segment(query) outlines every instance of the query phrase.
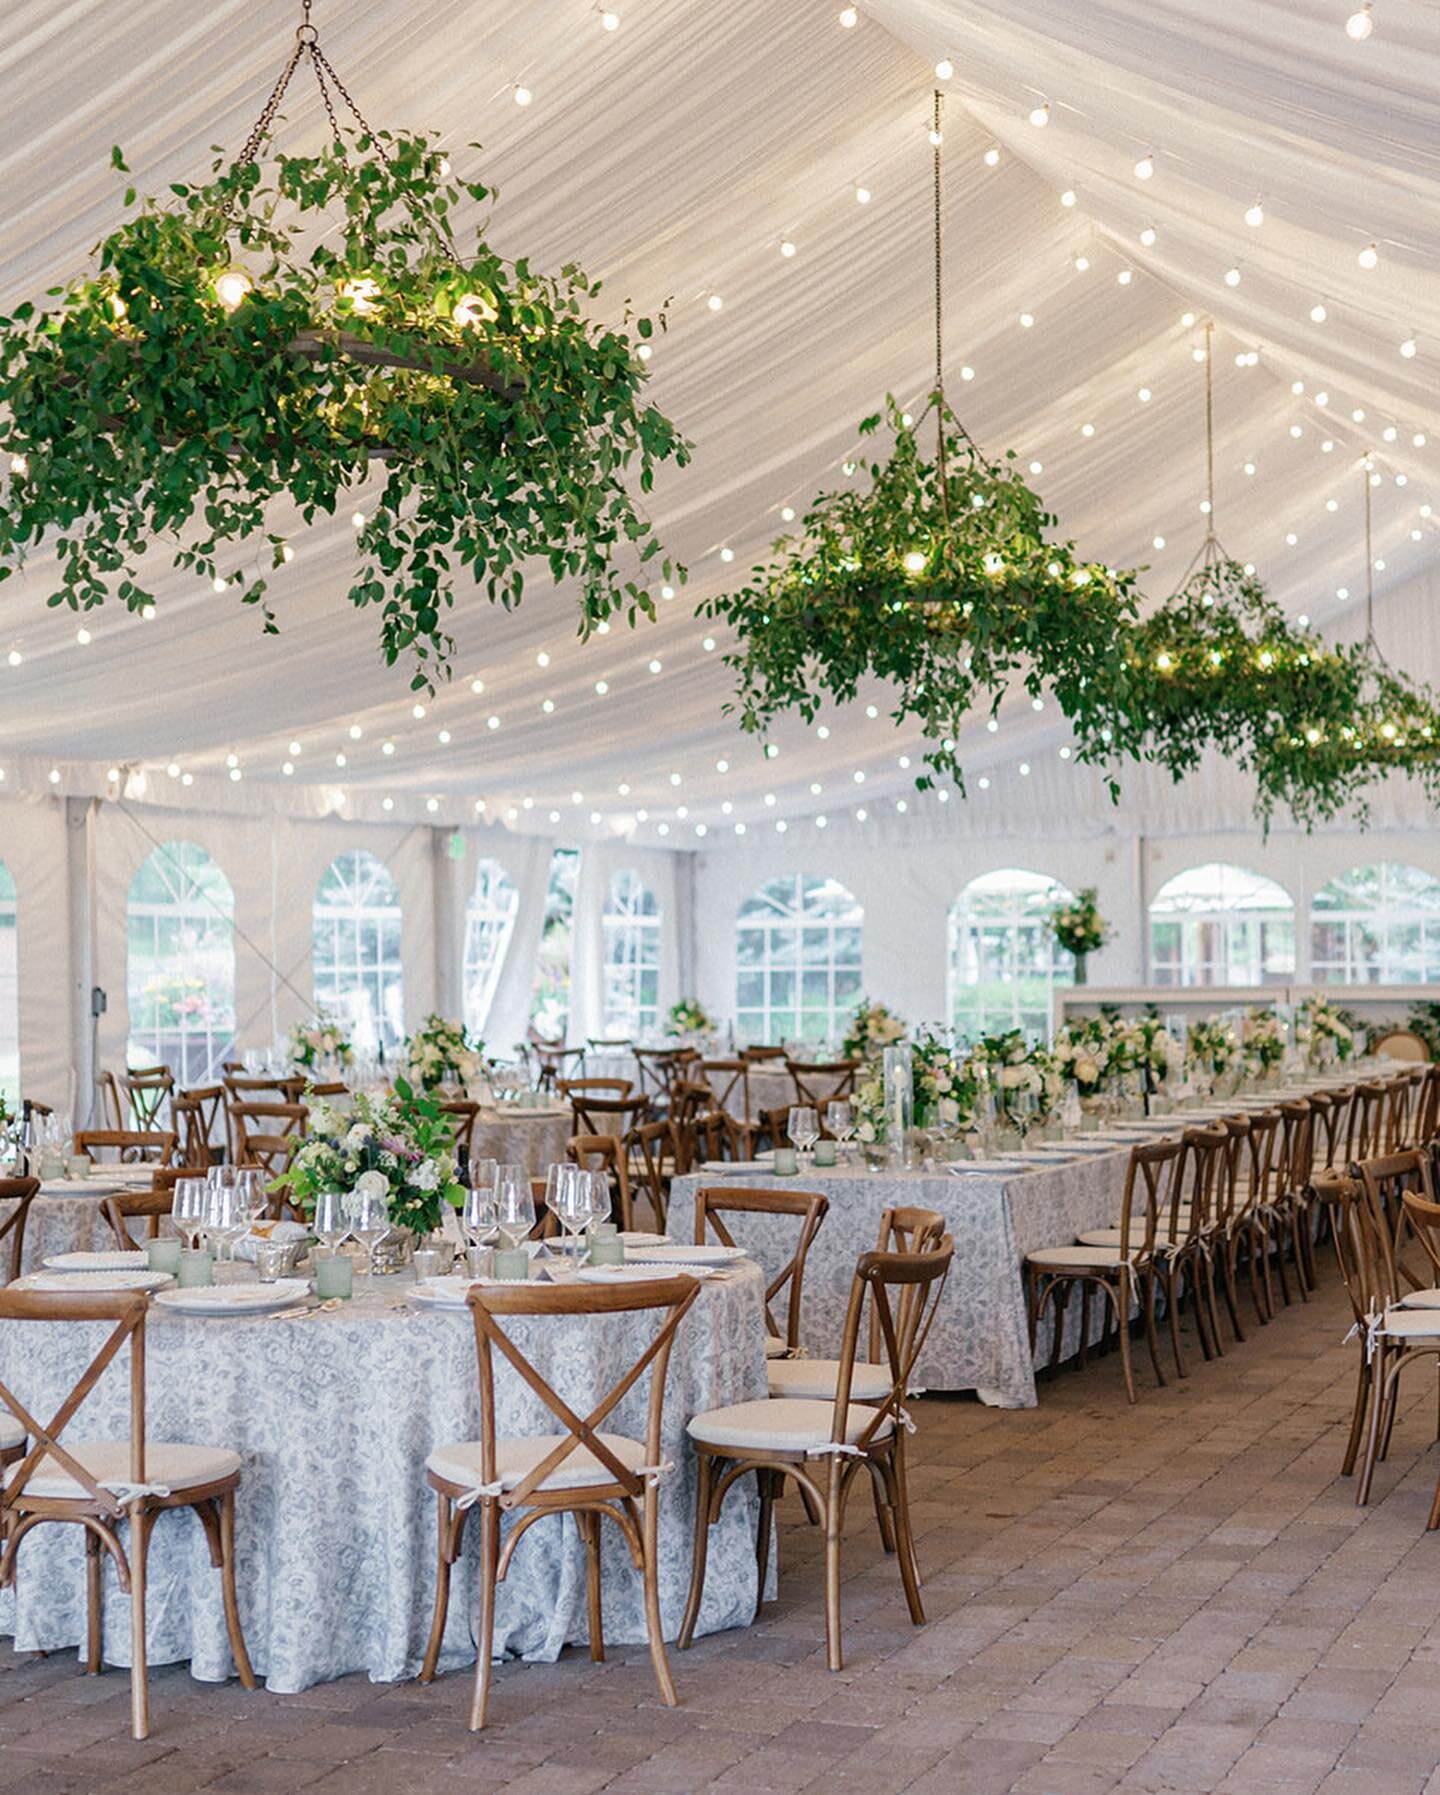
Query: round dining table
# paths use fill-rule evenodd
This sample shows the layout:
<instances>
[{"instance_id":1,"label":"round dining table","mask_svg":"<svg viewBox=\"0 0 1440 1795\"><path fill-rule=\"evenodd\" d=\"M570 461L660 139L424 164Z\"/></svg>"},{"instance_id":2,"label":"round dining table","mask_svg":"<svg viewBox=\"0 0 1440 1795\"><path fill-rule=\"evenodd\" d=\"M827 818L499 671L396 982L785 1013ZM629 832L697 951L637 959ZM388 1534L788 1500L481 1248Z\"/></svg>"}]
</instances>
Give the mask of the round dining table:
<instances>
[{"instance_id":1,"label":"round dining table","mask_svg":"<svg viewBox=\"0 0 1440 1795\"><path fill-rule=\"evenodd\" d=\"M154 1172L149 1165L97 1165L90 1175L82 1179L62 1178L43 1181L27 1215L21 1265L22 1272L39 1269L47 1258L60 1253L108 1250L116 1243L100 1207L105 1196L150 1189ZM13 1211L14 1203L0 1201L0 1223ZM0 1253L8 1253L8 1240Z\"/></svg>"},{"instance_id":2,"label":"round dining table","mask_svg":"<svg viewBox=\"0 0 1440 1795\"><path fill-rule=\"evenodd\" d=\"M257 1674L273 1692L292 1693L356 1670L380 1683L415 1676L426 1645L434 1595L437 1521L425 1458L440 1445L479 1436L476 1334L467 1311L420 1309L409 1300L410 1273L357 1280L357 1296L335 1312L309 1308L293 1319L177 1316L152 1303L146 1335L147 1438L228 1447L243 1459L236 1522L237 1580L244 1635ZM677 1634L688 1588L695 1500L695 1463L684 1425L697 1411L766 1397L762 1275L750 1262L707 1277L673 1344L664 1412L659 1550L660 1601L666 1638ZM233 1674L217 1577L198 1520L186 1510L162 1517L151 1539L148 1640L151 1663L188 1662L198 1680L219 1681ZM496 1652L545 1662L587 1639L586 1560L572 1517L557 1515L530 1528L497 1595ZM641 1353L655 1326L654 1311L508 1320L515 1341L566 1402L584 1415ZM0 1631L24 1652L77 1648L85 1637L85 1573L79 1528L41 1527L24 1540L13 1590L0 1591ZM47 1422L106 1337L107 1323L0 1321L0 1379ZM712 1533L700 1633L748 1624L755 1613L757 1500L751 1480L741 1480ZM603 1529L604 1623L607 1642L639 1645L646 1639L641 1581L615 1527ZM473 1665L478 1527L472 1527L453 1582L441 1668ZM128 1356L122 1351L69 1427L69 1439L122 1438L128 1427ZM511 1367L496 1359L497 1431L506 1434L553 1432L559 1423ZM128 1608L107 1568L104 1651L108 1664L129 1663ZM647 1373L603 1425L644 1438Z\"/></svg>"}]
</instances>

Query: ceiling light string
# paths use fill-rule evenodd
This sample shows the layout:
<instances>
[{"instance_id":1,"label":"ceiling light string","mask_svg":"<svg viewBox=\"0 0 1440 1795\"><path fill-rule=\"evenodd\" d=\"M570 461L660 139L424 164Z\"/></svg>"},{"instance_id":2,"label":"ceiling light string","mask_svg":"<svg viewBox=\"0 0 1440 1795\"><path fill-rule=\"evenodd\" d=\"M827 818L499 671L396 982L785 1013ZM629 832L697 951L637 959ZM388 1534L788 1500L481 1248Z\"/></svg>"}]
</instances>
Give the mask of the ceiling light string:
<instances>
[{"instance_id":1,"label":"ceiling light string","mask_svg":"<svg viewBox=\"0 0 1440 1795\"><path fill-rule=\"evenodd\" d=\"M1197 568L1214 569L1226 559L1216 528L1214 453L1214 436L1213 353L1214 319L1206 319L1204 349L1205 382L1206 496L1206 531L1200 547L1188 564L1175 590L1183 589Z\"/></svg>"},{"instance_id":2,"label":"ceiling light string","mask_svg":"<svg viewBox=\"0 0 1440 1795\"><path fill-rule=\"evenodd\" d=\"M933 150L933 235L934 269L935 402L937 414L937 466L939 475L941 519L948 530L949 523L948 490L945 438L946 407L944 389L943 318L942 126L943 95L938 89L933 92L933 121L931 135Z\"/></svg>"},{"instance_id":3,"label":"ceiling light string","mask_svg":"<svg viewBox=\"0 0 1440 1795\"><path fill-rule=\"evenodd\" d=\"M1368 450L1362 458L1361 466L1364 485L1364 522L1366 577L1366 643L1379 655L1379 650L1374 628L1374 613L1372 521L1372 481L1373 462L1371 454Z\"/></svg>"}]
</instances>

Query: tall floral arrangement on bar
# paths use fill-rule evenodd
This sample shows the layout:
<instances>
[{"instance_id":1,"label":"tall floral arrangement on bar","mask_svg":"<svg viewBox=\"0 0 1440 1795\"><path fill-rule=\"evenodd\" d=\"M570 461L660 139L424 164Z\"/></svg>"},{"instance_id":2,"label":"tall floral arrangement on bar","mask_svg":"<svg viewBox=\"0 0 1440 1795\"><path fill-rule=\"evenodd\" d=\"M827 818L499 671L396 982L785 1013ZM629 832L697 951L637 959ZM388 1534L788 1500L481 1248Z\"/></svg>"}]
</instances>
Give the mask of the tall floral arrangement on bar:
<instances>
[{"instance_id":1,"label":"tall floral arrangement on bar","mask_svg":"<svg viewBox=\"0 0 1440 1795\"><path fill-rule=\"evenodd\" d=\"M1110 927L1099 912L1096 887L1088 887L1081 890L1073 900L1060 902L1047 915L1047 926L1060 947L1079 959L1097 950L1111 938Z\"/></svg>"},{"instance_id":2,"label":"tall floral arrangement on bar","mask_svg":"<svg viewBox=\"0 0 1440 1795\"><path fill-rule=\"evenodd\" d=\"M842 1058L867 1060L880 1055L885 1047L895 1045L904 1039L906 1031L905 1023L882 1003L869 1001L861 997L841 1046Z\"/></svg>"}]
</instances>

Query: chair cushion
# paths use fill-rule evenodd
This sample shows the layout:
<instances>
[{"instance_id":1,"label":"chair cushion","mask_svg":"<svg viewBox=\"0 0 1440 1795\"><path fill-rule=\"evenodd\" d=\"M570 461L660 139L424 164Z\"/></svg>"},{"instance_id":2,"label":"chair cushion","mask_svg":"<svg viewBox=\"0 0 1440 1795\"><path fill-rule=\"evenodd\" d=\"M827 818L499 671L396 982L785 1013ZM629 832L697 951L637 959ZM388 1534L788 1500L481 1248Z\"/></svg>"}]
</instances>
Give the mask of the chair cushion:
<instances>
[{"instance_id":1,"label":"chair cushion","mask_svg":"<svg viewBox=\"0 0 1440 1795\"><path fill-rule=\"evenodd\" d=\"M505 1490L511 1490L568 1436L557 1434L496 1438L496 1478ZM536 1488L549 1491L615 1483L613 1471L585 1446L577 1446ZM426 1467L444 1479L471 1489L482 1482L482 1448L478 1440L447 1445L430 1454ZM598 1436L626 1469L637 1472L646 1464L645 1445L630 1437L604 1432Z\"/></svg>"},{"instance_id":2,"label":"chair cushion","mask_svg":"<svg viewBox=\"0 0 1440 1795\"><path fill-rule=\"evenodd\" d=\"M1440 1345L1440 1316L1432 1309L1416 1308L1412 1309L1391 1309L1386 1312L1380 1332L1388 1338L1433 1339Z\"/></svg>"},{"instance_id":3,"label":"chair cushion","mask_svg":"<svg viewBox=\"0 0 1440 1795\"><path fill-rule=\"evenodd\" d=\"M775 1361L767 1367L771 1398L797 1398L833 1400L841 1363L834 1359L807 1358ZM886 1366L858 1361L854 1364L851 1387L852 1398L862 1402L881 1401L890 1394L893 1385Z\"/></svg>"},{"instance_id":4,"label":"chair cushion","mask_svg":"<svg viewBox=\"0 0 1440 1795\"><path fill-rule=\"evenodd\" d=\"M1027 1254L1027 1263L1041 1267L1060 1269L1102 1269L1119 1265L1121 1261L1120 1246L1116 1245L1070 1245L1040 1250ZM1131 1258L1138 1257L1139 1246L1131 1248Z\"/></svg>"},{"instance_id":5,"label":"chair cushion","mask_svg":"<svg viewBox=\"0 0 1440 1795\"><path fill-rule=\"evenodd\" d=\"M697 1414L687 1424L687 1433L696 1440L723 1450L728 1448L763 1454L766 1450L805 1451L821 1449L832 1440L833 1400L788 1398L745 1402ZM845 1443L854 1443L876 1417L873 1409L855 1405L846 1414ZM883 1438L893 1431L893 1419L886 1415L875 1437Z\"/></svg>"},{"instance_id":6,"label":"chair cushion","mask_svg":"<svg viewBox=\"0 0 1440 1795\"><path fill-rule=\"evenodd\" d=\"M147 1441L145 1455L147 1482L175 1493L239 1474L241 1467L240 1457L232 1451L213 1447ZM60 1443L101 1485L127 1486L130 1478L130 1442L72 1442L62 1435ZM90 1494L56 1459L45 1458L25 1484L26 1495L45 1498L91 1500ZM19 1465L9 1467L5 1479L7 1485L14 1481Z\"/></svg>"},{"instance_id":7,"label":"chair cushion","mask_svg":"<svg viewBox=\"0 0 1440 1795\"><path fill-rule=\"evenodd\" d=\"M1409 1292L1401 1298L1399 1307L1403 1309L1440 1309L1440 1288L1430 1287ZM0 1420L0 1429L3 1429L3 1420Z\"/></svg>"},{"instance_id":8,"label":"chair cushion","mask_svg":"<svg viewBox=\"0 0 1440 1795\"><path fill-rule=\"evenodd\" d=\"M1097 1247L1118 1248L1121 1243L1121 1232L1118 1227L1089 1230L1078 1236L1080 1244L1087 1247ZM1130 1239L1132 1256L1143 1246L1143 1236L1132 1229ZM1157 1234L1157 1245L1170 1244L1167 1230L1161 1229Z\"/></svg>"},{"instance_id":9,"label":"chair cushion","mask_svg":"<svg viewBox=\"0 0 1440 1795\"><path fill-rule=\"evenodd\" d=\"M12 1449L23 1444L27 1436L24 1427L7 1411L0 1411L0 1450Z\"/></svg>"},{"instance_id":10,"label":"chair cushion","mask_svg":"<svg viewBox=\"0 0 1440 1795\"><path fill-rule=\"evenodd\" d=\"M767 1359L781 1359L788 1353L789 1349L787 1342L780 1336L767 1333L765 1337L765 1354Z\"/></svg>"}]
</instances>

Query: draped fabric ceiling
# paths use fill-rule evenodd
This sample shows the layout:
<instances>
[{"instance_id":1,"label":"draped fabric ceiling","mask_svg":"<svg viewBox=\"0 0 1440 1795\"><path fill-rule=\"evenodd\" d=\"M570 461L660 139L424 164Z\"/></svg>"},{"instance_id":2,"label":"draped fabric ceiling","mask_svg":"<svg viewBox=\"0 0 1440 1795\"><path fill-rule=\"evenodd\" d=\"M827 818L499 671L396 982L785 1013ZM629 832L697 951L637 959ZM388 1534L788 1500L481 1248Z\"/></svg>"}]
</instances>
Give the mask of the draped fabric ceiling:
<instances>
[{"instance_id":1,"label":"draped fabric ceiling","mask_svg":"<svg viewBox=\"0 0 1440 1795\"><path fill-rule=\"evenodd\" d=\"M1350 0L870 0L847 30L832 0L613 0L621 26L608 31L590 0L317 0L321 41L365 112L379 124L439 128L458 167L499 187L490 230L498 248L551 268L573 258L606 284L598 306L672 307L653 362L653 395L697 445L692 467L662 477L652 512L692 579L651 624L576 641L573 595L537 580L515 615L462 595L456 680L414 718L405 674L379 661L374 620L345 601L353 543L344 518L293 534L297 558L274 582L283 634L269 639L238 600L159 569L156 619L47 611L44 560L0 589L0 790L97 792L114 766L136 796L221 807L461 822L483 814L522 829L624 834L676 848L826 811L844 823L858 804L936 811L899 763L918 739L859 706L826 717L830 738L784 723L771 761L721 713L731 680L693 603L739 576L781 531L780 510L843 478L858 421L889 392L920 402L931 381L929 98L942 57L955 66L946 88L947 385L979 440L1041 465L1033 479L1085 554L1151 566L1144 585L1158 597L1177 582L1203 534L1202 320L1215 318L1218 531L1292 610L1352 632L1365 582L1360 455L1374 449L1376 592L1421 583L1434 558L1440 440L1440 17L1430 0L1377 0L1369 41L1346 36ZM203 173L213 144L239 146L284 56L298 11L286 0L58 0L12 9L0 51L6 132L0 146L0 306L72 276L121 210L109 146L122 144L142 192ZM975 775L1037 756L1056 781L1064 719L1019 695L968 745ZM283 140L313 146L325 127L314 86L296 76ZM1416 637L1387 641L1385 605L1376 612L1382 647L1423 678Z\"/></svg>"}]
</instances>

